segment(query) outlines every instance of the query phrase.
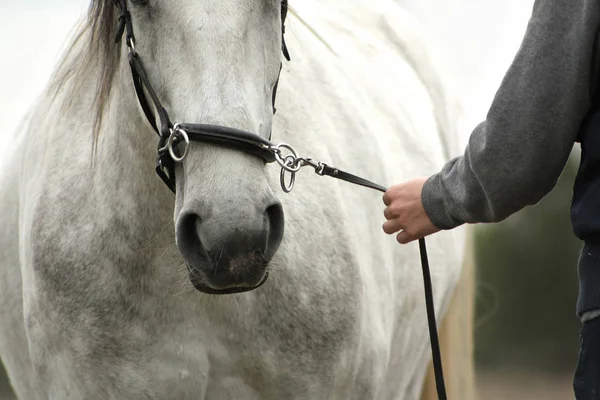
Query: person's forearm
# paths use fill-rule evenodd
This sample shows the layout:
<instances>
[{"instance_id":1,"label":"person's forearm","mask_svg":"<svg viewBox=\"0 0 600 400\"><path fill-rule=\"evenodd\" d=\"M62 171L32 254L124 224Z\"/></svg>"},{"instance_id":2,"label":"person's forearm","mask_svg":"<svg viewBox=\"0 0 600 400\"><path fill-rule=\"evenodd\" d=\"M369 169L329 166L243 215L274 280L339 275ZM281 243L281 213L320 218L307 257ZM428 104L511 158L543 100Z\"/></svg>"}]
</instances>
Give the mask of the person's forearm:
<instances>
[{"instance_id":1,"label":"person's forearm","mask_svg":"<svg viewBox=\"0 0 600 400\"><path fill-rule=\"evenodd\" d=\"M495 97L486 119L473 131L464 155L449 161L440 172L429 178L423 189L422 200L427 213L435 225L443 229L449 229L464 223L497 222L528 205L537 203L553 188L565 165L577 135L579 126L590 107L596 78L595 41L600 22L600 7L597 0L537 0L522 44Z\"/></svg>"}]
</instances>

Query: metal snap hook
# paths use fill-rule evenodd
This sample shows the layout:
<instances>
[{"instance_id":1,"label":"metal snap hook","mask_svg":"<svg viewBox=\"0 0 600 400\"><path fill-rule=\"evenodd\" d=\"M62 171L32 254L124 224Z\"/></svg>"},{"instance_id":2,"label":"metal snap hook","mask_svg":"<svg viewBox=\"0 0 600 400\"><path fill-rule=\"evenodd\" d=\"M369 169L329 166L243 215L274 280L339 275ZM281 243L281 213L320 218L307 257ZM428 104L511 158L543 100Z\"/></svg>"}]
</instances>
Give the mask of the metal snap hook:
<instances>
[{"instance_id":1,"label":"metal snap hook","mask_svg":"<svg viewBox=\"0 0 600 400\"><path fill-rule=\"evenodd\" d=\"M172 130L170 135L166 146L168 150L170 155L175 162L182 162L187 155L189 148L190 140L189 142L189 137L186 131L181 128L177 124ZM176 156L175 152L173 147L175 140L179 138L180 135L185 143L183 153L180 157Z\"/></svg>"}]
</instances>

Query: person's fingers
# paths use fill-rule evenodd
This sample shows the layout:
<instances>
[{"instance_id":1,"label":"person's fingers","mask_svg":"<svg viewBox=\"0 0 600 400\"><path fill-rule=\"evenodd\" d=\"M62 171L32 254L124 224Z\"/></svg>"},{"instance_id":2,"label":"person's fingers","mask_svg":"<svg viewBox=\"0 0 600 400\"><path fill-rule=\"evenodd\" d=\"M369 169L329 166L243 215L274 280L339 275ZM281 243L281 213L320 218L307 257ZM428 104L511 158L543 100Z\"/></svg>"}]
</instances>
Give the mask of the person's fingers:
<instances>
[{"instance_id":1,"label":"person's fingers","mask_svg":"<svg viewBox=\"0 0 600 400\"><path fill-rule=\"evenodd\" d=\"M385 192L382 199L383 199L383 203L387 206L389 206L391 203L391 197L389 191Z\"/></svg>"},{"instance_id":2,"label":"person's fingers","mask_svg":"<svg viewBox=\"0 0 600 400\"><path fill-rule=\"evenodd\" d=\"M401 231L396 237L396 240L401 244L407 244L417 239L417 237L405 231Z\"/></svg>"},{"instance_id":3,"label":"person's fingers","mask_svg":"<svg viewBox=\"0 0 600 400\"><path fill-rule=\"evenodd\" d=\"M382 227L384 232L388 234L392 234L396 232L397 232L403 228L401 223L400 223L399 219L393 219L385 222Z\"/></svg>"},{"instance_id":4,"label":"person's fingers","mask_svg":"<svg viewBox=\"0 0 600 400\"><path fill-rule=\"evenodd\" d=\"M391 207L390 208L389 206L384 209L384 218L385 216L386 220L390 220L395 218L399 216L398 214L393 211Z\"/></svg>"}]
</instances>

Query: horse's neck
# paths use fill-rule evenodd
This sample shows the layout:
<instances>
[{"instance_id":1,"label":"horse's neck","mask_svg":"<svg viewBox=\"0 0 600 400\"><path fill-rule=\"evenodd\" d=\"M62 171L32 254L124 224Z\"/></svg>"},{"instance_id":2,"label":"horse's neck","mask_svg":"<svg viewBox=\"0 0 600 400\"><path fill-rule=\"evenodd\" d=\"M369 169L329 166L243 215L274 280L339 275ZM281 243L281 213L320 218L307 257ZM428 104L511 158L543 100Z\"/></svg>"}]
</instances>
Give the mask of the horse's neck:
<instances>
[{"instance_id":1,"label":"horse's neck","mask_svg":"<svg viewBox=\"0 0 600 400\"><path fill-rule=\"evenodd\" d=\"M97 70L90 70L87 81L79 82L67 81L59 87L48 89L32 116L25 154L25 184L34 218L48 218L53 227L63 224L75 232L78 225L89 227L90 232L114 231L115 235L105 238L110 241L117 237L127 237L129 247L143 247L162 231L160 246L174 242L174 236L165 230L172 222L174 200L172 194L154 172L157 138L139 110L127 60L122 58L115 74L111 91L106 103L95 154L92 154L95 84L88 83L98 78ZM92 239L80 238L83 243L96 240L91 233ZM79 57L78 51L73 51L67 57ZM65 73L59 68L55 76ZM67 58L63 65L70 65Z\"/></svg>"},{"instance_id":2,"label":"horse's neck","mask_svg":"<svg viewBox=\"0 0 600 400\"><path fill-rule=\"evenodd\" d=\"M176 251L173 227L173 218L174 196L155 172L155 162L157 154L157 136L141 113L131 79L131 74L127 61L122 59L120 67L116 73L101 130L98 139L96 153L93 157L93 197L97 207L101 207L103 212L96 212L95 223L101 226L110 225L116 234L107 240L112 242L108 247L118 246L122 258L121 265L113 265L118 269L131 267L143 270L153 270L152 274L158 274L161 278L152 280L157 292L162 290L160 286L165 279L174 273L174 267L182 263ZM156 260L160 260L160 267L156 267Z\"/></svg>"},{"instance_id":3,"label":"horse's neck","mask_svg":"<svg viewBox=\"0 0 600 400\"><path fill-rule=\"evenodd\" d=\"M151 212L156 219L172 218L174 197L155 172L155 165L158 137L144 118L139 108L127 62L122 60L121 65L116 74L97 145L97 153L94 157L94 180L97 187L103 192L107 190L114 192L115 197L105 200L115 202L121 207L127 202L134 203L134 208Z\"/></svg>"}]
</instances>

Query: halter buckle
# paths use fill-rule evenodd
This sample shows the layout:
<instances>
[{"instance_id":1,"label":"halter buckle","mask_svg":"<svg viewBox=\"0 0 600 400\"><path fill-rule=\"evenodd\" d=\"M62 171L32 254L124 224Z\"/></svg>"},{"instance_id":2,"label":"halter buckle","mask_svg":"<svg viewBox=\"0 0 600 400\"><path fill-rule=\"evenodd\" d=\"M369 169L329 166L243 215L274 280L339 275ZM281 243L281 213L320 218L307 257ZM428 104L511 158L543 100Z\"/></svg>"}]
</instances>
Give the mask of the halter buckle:
<instances>
[{"instance_id":1,"label":"halter buckle","mask_svg":"<svg viewBox=\"0 0 600 400\"><path fill-rule=\"evenodd\" d=\"M129 54L134 55L136 54L135 46L135 42L132 36L131 36L127 38L126 43L127 46L129 50Z\"/></svg>"},{"instance_id":2,"label":"halter buckle","mask_svg":"<svg viewBox=\"0 0 600 400\"><path fill-rule=\"evenodd\" d=\"M160 154L156 161L155 170L157 174L170 190L175 194L176 191L174 173L174 169L172 163L172 161L168 160L163 160ZM169 165L165 165L166 162Z\"/></svg>"}]
</instances>

